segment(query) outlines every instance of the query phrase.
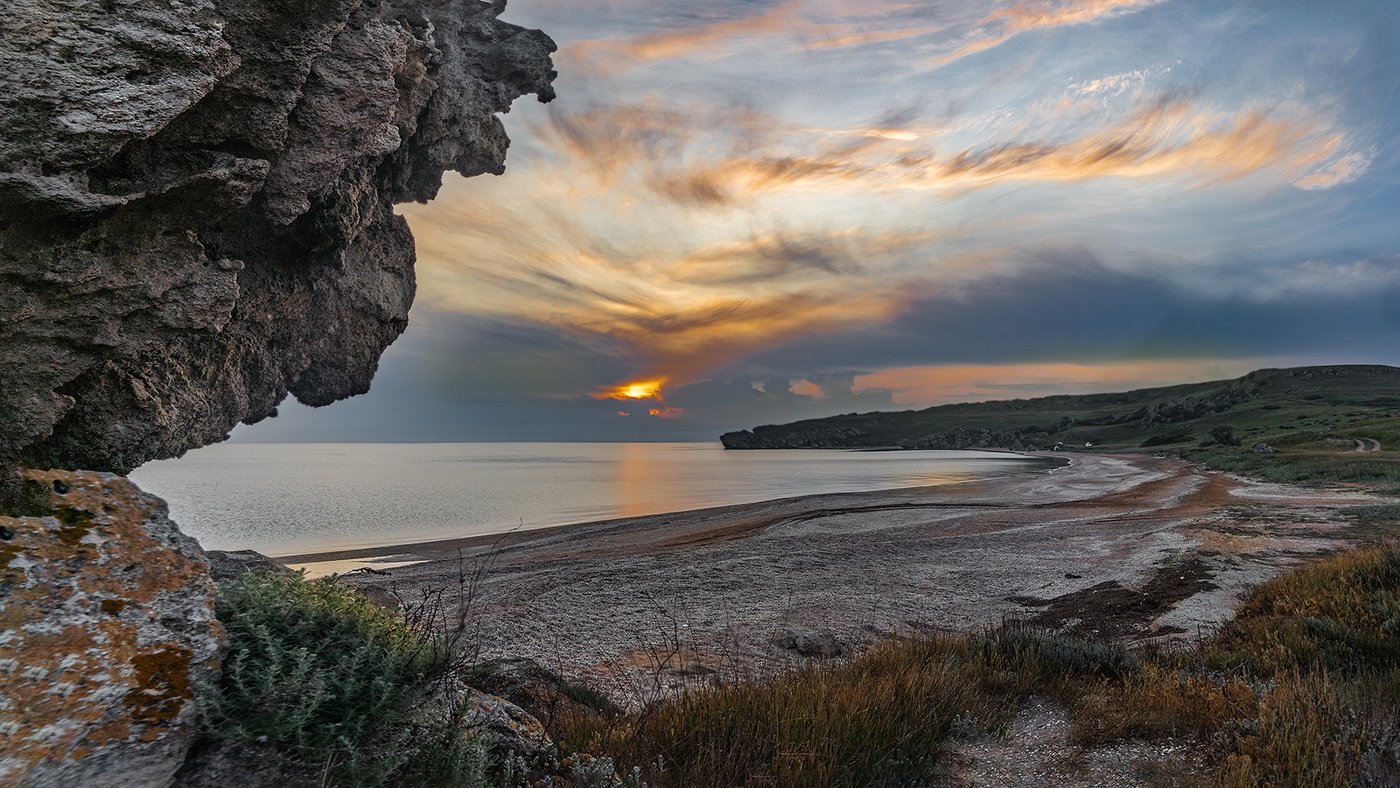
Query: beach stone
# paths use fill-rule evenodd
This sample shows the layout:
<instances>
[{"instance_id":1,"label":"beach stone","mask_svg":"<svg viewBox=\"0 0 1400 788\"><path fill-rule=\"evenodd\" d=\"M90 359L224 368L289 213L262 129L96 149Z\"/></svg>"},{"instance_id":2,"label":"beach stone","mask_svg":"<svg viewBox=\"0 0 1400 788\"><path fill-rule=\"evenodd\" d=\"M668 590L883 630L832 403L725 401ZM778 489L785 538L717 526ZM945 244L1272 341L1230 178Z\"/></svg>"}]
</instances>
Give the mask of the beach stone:
<instances>
[{"instance_id":1,"label":"beach stone","mask_svg":"<svg viewBox=\"0 0 1400 788\"><path fill-rule=\"evenodd\" d=\"M522 761L530 775L556 773L559 767L557 747L537 718L509 700L471 688L466 688L464 698L469 735L481 736L488 752L496 762Z\"/></svg>"},{"instance_id":2,"label":"beach stone","mask_svg":"<svg viewBox=\"0 0 1400 788\"><path fill-rule=\"evenodd\" d=\"M293 570L254 550L224 551L211 550L207 552L211 575L215 582L234 579L248 573L265 574L293 573Z\"/></svg>"},{"instance_id":3,"label":"beach stone","mask_svg":"<svg viewBox=\"0 0 1400 788\"><path fill-rule=\"evenodd\" d=\"M0 543L0 785L100 788L161 788L170 784L197 730L196 692L218 682L224 632L215 618L212 581L202 549L169 520L165 503L122 478L107 473L24 470L20 495L2 503L0 525L11 535Z\"/></svg>"},{"instance_id":4,"label":"beach stone","mask_svg":"<svg viewBox=\"0 0 1400 788\"><path fill-rule=\"evenodd\" d=\"M803 656L818 658L833 658L845 654L845 647L830 630L815 630L804 628L786 628L775 642L782 649L794 651Z\"/></svg>"},{"instance_id":5,"label":"beach stone","mask_svg":"<svg viewBox=\"0 0 1400 788\"><path fill-rule=\"evenodd\" d=\"M174 788L226 788L231 785L240 788L281 788L320 785L320 765L304 763L281 752L272 744L227 740L205 739L194 746L174 779Z\"/></svg>"},{"instance_id":6,"label":"beach stone","mask_svg":"<svg viewBox=\"0 0 1400 788\"><path fill-rule=\"evenodd\" d=\"M529 658L516 656L484 662L473 671L469 681L474 688L510 701L538 719L549 720L563 714L591 714L593 710L565 694L566 683L563 678Z\"/></svg>"}]
</instances>

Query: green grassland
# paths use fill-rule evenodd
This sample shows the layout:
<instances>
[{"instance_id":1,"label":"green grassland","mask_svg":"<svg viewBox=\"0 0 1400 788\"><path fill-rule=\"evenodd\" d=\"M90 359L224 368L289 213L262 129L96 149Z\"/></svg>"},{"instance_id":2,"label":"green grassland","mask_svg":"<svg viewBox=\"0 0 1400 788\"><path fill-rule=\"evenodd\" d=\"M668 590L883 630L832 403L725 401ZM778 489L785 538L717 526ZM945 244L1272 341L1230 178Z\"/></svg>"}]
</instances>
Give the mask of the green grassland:
<instances>
[{"instance_id":1,"label":"green grassland","mask_svg":"<svg viewBox=\"0 0 1400 788\"><path fill-rule=\"evenodd\" d=\"M959 432L991 431L993 435L979 444L989 447L1050 449L1060 443L1066 451L1162 453L1200 462L1210 467L1285 482L1359 482L1386 488L1400 484L1400 369L1385 366L1355 365L1260 370L1237 379L1107 394L1073 395L939 406L918 411L855 413L782 425L768 425L723 437L734 448L838 447L843 448L944 447ZM1274 451L1255 451L1263 443Z\"/></svg>"}]
</instances>

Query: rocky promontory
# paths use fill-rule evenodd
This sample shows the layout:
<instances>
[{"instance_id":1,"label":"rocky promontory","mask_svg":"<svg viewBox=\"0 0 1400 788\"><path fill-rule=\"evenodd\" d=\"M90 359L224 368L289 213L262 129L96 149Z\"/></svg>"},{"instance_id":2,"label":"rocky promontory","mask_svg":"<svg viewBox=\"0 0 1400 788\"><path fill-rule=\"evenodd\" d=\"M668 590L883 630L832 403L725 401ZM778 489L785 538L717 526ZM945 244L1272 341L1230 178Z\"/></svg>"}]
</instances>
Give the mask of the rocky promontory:
<instances>
[{"instance_id":1,"label":"rocky promontory","mask_svg":"<svg viewBox=\"0 0 1400 788\"><path fill-rule=\"evenodd\" d=\"M75 4L48 0L18 0L0 15L0 395L0 468L13 491L19 466L119 472L222 439L234 425L268 418L288 392L309 405L323 405L367 390L382 351L404 330L414 293L414 239L393 204L434 198L447 169L469 176L502 171L508 140L497 115L523 94L553 98L550 37L497 19L505 3L470 0L197 0L179 3L151 0Z\"/></svg>"},{"instance_id":2,"label":"rocky promontory","mask_svg":"<svg viewBox=\"0 0 1400 788\"><path fill-rule=\"evenodd\" d=\"M394 204L432 199L448 169L466 176L502 172L509 140L497 116L525 93L552 100L551 38L497 19L505 3L461 0L15 0L0 15L0 785L145 788L171 785L201 727L199 702L217 686L228 640L215 615L214 585L204 551L170 522L163 503L113 474L220 440L236 425L268 418L289 393L305 404L321 406L367 390L382 352L405 328L414 293L414 242ZM250 768L271 763L256 749L197 760L222 775L213 784L253 784ZM292 784L274 765L270 784Z\"/></svg>"}]
</instances>

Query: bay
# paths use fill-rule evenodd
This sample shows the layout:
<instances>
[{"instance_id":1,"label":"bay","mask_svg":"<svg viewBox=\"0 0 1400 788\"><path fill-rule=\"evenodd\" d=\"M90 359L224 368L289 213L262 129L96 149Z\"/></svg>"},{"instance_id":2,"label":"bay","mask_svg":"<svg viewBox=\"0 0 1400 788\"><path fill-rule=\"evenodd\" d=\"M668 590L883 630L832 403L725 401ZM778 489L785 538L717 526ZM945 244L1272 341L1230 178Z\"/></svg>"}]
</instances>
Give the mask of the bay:
<instances>
[{"instance_id":1,"label":"bay","mask_svg":"<svg viewBox=\"0 0 1400 788\"><path fill-rule=\"evenodd\" d=\"M969 451L858 451L824 450L725 451L719 443L552 443L246 444L209 445L179 459L146 463L129 476L144 489L167 500L174 520L208 549L252 549L274 556L391 545L760 501L791 496L950 484L1048 468L1045 460L1004 453Z\"/></svg>"}]
</instances>

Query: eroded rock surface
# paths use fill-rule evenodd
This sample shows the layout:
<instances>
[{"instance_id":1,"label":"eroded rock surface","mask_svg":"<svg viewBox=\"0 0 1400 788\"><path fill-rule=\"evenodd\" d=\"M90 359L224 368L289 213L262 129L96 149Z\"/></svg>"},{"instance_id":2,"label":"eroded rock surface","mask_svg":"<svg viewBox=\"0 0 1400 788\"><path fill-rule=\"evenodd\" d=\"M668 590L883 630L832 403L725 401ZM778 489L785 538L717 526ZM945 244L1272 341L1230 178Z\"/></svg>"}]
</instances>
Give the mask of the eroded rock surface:
<instances>
[{"instance_id":1,"label":"eroded rock surface","mask_svg":"<svg viewBox=\"0 0 1400 788\"><path fill-rule=\"evenodd\" d=\"M25 471L22 496L0 518L0 786L168 786L197 728L195 691L217 681L223 631L215 617L212 582L201 549L167 518L165 503L112 474Z\"/></svg>"},{"instance_id":2,"label":"eroded rock surface","mask_svg":"<svg viewBox=\"0 0 1400 788\"><path fill-rule=\"evenodd\" d=\"M367 391L381 352L404 330L414 291L414 242L394 203L433 198L447 169L469 176L502 171L508 139L496 115L527 92L551 100L550 38L496 19L504 4L461 0L140 0L76 4L54 0L15 0L0 15L0 392L0 472L18 465L126 472L144 462L222 439L234 425L270 417L287 393L315 406Z\"/></svg>"}]
</instances>

